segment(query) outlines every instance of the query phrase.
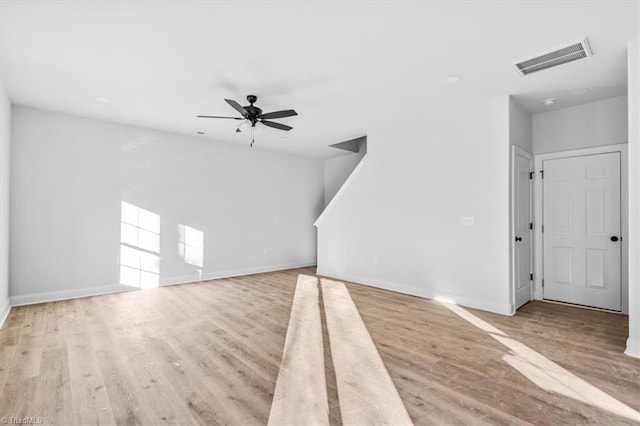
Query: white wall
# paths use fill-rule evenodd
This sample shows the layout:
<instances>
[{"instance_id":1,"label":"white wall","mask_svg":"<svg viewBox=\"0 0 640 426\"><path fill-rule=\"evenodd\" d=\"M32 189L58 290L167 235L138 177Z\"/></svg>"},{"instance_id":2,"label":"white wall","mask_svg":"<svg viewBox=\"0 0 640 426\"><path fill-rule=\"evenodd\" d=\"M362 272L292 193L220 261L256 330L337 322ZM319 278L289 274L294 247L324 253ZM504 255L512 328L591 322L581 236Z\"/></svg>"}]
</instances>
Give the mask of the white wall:
<instances>
[{"instance_id":1,"label":"white wall","mask_svg":"<svg viewBox=\"0 0 640 426\"><path fill-rule=\"evenodd\" d=\"M515 145L529 153L533 153L532 130L532 116L520 106L517 102L510 98L509 103L509 137L512 145Z\"/></svg>"},{"instance_id":2,"label":"white wall","mask_svg":"<svg viewBox=\"0 0 640 426\"><path fill-rule=\"evenodd\" d=\"M509 97L488 100L451 98L447 103L441 103L421 112L420 125L416 125L414 117L402 117L396 114L394 120L374 123L367 129L368 145L367 162L332 209L318 226L318 273L329 276L431 298L436 297L491 311L510 314L513 310L510 300L509 257ZM462 226L460 217L475 217L475 226Z\"/></svg>"},{"instance_id":3,"label":"white wall","mask_svg":"<svg viewBox=\"0 0 640 426\"><path fill-rule=\"evenodd\" d=\"M316 264L316 239L313 224L323 205L323 161L284 154L259 148L218 143L206 138L189 137L16 106L13 113L11 284L10 295L13 304L117 290L120 276L121 202L126 202L160 216L160 284L198 280L200 267L186 263L180 254L178 224L186 225L204 233L203 278L209 278Z\"/></svg>"},{"instance_id":4,"label":"white wall","mask_svg":"<svg viewBox=\"0 0 640 426\"><path fill-rule=\"evenodd\" d=\"M537 154L615 144L627 143L628 139L627 131L628 123L628 101L626 95L572 107L533 115L532 121L533 143L533 153Z\"/></svg>"},{"instance_id":5,"label":"white wall","mask_svg":"<svg viewBox=\"0 0 640 426\"><path fill-rule=\"evenodd\" d=\"M628 49L629 136L629 147L628 151L629 169L629 260L629 336L627 342L626 354L640 358L640 228L640 99L640 38L634 42L629 44Z\"/></svg>"},{"instance_id":6,"label":"white wall","mask_svg":"<svg viewBox=\"0 0 640 426\"><path fill-rule=\"evenodd\" d=\"M324 163L324 203L326 207L360 161L366 152L363 148L357 153L349 152L336 157L326 159Z\"/></svg>"},{"instance_id":7,"label":"white wall","mask_svg":"<svg viewBox=\"0 0 640 426\"><path fill-rule=\"evenodd\" d=\"M10 161L11 113L11 105L7 94L1 81L0 82L0 328L9 312L9 230L9 204L10 198L9 193Z\"/></svg>"}]
</instances>

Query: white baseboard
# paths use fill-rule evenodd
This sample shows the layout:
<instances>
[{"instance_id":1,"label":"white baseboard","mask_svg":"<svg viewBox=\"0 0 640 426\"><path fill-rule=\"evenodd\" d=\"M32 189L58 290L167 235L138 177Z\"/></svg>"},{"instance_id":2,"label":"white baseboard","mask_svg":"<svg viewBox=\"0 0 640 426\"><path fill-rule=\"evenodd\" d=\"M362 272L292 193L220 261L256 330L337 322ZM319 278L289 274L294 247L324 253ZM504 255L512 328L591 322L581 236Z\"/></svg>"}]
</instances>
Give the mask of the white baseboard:
<instances>
[{"instance_id":1,"label":"white baseboard","mask_svg":"<svg viewBox=\"0 0 640 426\"><path fill-rule=\"evenodd\" d=\"M631 357L640 358L640 339L632 339L630 336L627 340L626 349L624 353L629 356Z\"/></svg>"},{"instance_id":2,"label":"white baseboard","mask_svg":"<svg viewBox=\"0 0 640 426\"><path fill-rule=\"evenodd\" d=\"M137 290L138 288L119 284L115 285L66 290L19 295L10 297L10 302L9 306L18 306L63 300L84 297L108 294L127 291ZM315 266L317 261L313 260L308 262L280 264L276 265L266 265L255 267L233 270L228 270L206 273L201 277L195 275L182 276L165 278L160 286L166 286L190 283L214 279L226 278L239 276L278 271L297 268Z\"/></svg>"},{"instance_id":3,"label":"white baseboard","mask_svg":"<svg viewBox=\"0 0 640 426\"><path fill-rule=\"evenodd\" d=\"M201 277L195 274L169 278L164 281L161 286L167 286L185 284L216 279L220 279L272 272L280 271L299 268L316 266L316 260L297 263L289 263L274 265L269 265L231 270L217 271L203 274Z\"/></svg>"},{"instance_id":4,"label":"white baseboard","mask_svg":"<svg viewBox=\"0 0 640 426\"><path fill-rule=\"evenodd\" d=\"M10 312L11 308L11 304L9 302L0 313L0 329L2 328Z\"/></svg>"},{"instance_id":5,"label":"white baseboard","mask_svg":"<svg viewBox=\"0 0 640 426\"><path fill-rule=\"evenodd\" d=\"M100 295L136 290L136 288L134 287L123 285L109 285L111 286L91 287L76 289L64 290L48 292L35 293L10 297L10 302L11 306L18 306L49 302L71 299L76 298Z\"/></svg>"},{"instance_id":6,"label":"white baseboard","mask_svg":"<svg viewBox=\"0 0 640 426\"><path fill-rule=\"evenodd\" d=\"M318 270L317 275L325 276L331 278L340 280L369 286L396 292L425 298L443 302L456 304L467 307L509 316L514 315L515 310L512 304L501 304L489 301L480 300L459 295L450 294L446 294L436 290L428 288L422 288L418 289L398 283L368 278L366 277L338 275Z\"/></svg>"}]
</instances>

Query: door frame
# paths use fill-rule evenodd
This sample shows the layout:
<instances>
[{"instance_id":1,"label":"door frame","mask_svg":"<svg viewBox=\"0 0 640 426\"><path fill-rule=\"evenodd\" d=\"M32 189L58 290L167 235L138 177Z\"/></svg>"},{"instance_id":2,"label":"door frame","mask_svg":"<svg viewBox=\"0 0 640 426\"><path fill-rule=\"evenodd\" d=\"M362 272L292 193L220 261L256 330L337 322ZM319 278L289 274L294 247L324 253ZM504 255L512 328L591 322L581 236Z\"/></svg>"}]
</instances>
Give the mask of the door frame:
<instances>
[{"instance_id":1,"label":"door frame","mask_svg":"<svg viewBox=\"0 0 640 426\"><path fill-rule=\"evenodd\" d=\"M534 168L535 172L533 181L534 189L533 193L534 223L533 231L534 247L534 261L533 265L534 271L533 298L537 300L543 300L542 284L543 270L543 238L542 231L543 209L543 188L541 174L543 161L547 160L620 152L620 205L621 234L622 238L621 245L621 312L627 314L628 310L628 191L628 145L625 143L602 146L534 155Z\"/></svg>"},{"instance_id":2,"label":"door frame","mask_svg":"<svg viewBox=\"0 0 640 426\"><path fill-rule=\"evenodd\" d=\"M530 171L536 171L535 157L530 153L517 146L512 145L511 156L511 180L510 184L511 188L510 223L510 233L511 237L510 241L511 263L511 293L510 297L511 301L512 311L516 312L516 288L517 284L516 269L516 257L515 240L516 232L515 227L516 201L516 173L515 162L516 154L520 155L526 158L530 161ZM535 236L533 230L530 233L530 242L531 246L530 255L530 265L535 278L535 267L534 263L535 253ZM534 219L535 210L534 206L535 200L534 191L534 187L530 186L531 190L530 197L530 202L531 210L530 215L532 222ZM532 292L529 300L534 300L534 282L530 283Z\"/></svg>"}]
</instances>

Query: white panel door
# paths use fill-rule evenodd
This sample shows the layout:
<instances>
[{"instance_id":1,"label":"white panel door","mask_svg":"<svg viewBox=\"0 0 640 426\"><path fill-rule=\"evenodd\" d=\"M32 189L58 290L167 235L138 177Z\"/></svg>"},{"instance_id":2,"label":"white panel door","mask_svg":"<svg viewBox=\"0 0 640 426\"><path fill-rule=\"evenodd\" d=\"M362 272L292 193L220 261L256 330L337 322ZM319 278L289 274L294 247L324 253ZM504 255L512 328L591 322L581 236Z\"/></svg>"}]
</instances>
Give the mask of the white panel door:
<instances>
[{"instance_id":1,"label":"white panel door","mask_svg":"<svg viewBox=\"0 0 640 426\"><path fill-rule=\"evenodd\" d=\"M543 183L543 247L544 277L543 298L614 310L621 310L621 274L620 179L620 153L600 154L543 161L544 178Z\"/></svg>"},{"instance_id":2,"label":"white panel door","mask_svg":"<svg viewBox=\"0 0 640 426\"><path fill-rule=\"evenodd\" d=\"M532 214L531 203L531 187L530 172L532 167L531 160L516 152L514 155L514 162L513 166L514 176L514 190L513 194L514 200L513 211L514 229L514 252L515 306L516 309L532 299L531 276L532 269L531 265L532 243L530 226Z\"/></svg>"}]
</instances>

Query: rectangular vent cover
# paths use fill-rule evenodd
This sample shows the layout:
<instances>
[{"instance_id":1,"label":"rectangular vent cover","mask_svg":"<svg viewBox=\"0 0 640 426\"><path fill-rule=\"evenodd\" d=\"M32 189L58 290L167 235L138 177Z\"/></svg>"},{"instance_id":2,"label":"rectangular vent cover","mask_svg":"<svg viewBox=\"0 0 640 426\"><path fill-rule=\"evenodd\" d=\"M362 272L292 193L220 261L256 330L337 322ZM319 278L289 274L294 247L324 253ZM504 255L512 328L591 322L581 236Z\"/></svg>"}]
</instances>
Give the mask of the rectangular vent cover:
<instances>
[{"instance_id":1,"label":"rectangular vent cover","mask_svg":"<svg viewBox=\"0 0 640 426\"><path fill-rule=\"evenodd\" d=\"M541 54L537 56L525 59L515 64L517 71L523 76L571 62L587 58L593 55L588 44L587 37L583 39L575 42L555 49L552 51Z\"/></svg>"}]
</instances>

